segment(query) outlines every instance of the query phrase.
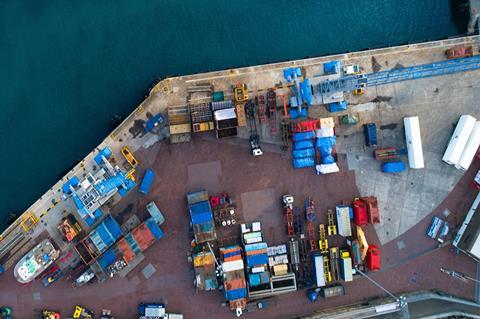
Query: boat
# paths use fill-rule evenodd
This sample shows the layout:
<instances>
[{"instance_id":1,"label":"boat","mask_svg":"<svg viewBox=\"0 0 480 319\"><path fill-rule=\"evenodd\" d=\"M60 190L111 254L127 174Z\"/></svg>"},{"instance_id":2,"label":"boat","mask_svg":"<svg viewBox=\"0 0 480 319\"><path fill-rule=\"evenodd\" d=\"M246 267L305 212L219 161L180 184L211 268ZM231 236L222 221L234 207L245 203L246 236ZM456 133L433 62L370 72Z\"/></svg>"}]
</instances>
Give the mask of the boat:
<instances>
[{"instance_id":1,"label":"boat","mask_svg":"<svg viewBox=\"0 0 480 319\"><path fill-rule=\"evenodd\" d=\"M44 239L21 259L16 265L14 269L14 275L18 282L23 283L27 283L33 280L44 271L59 257L60 251L55 248L52 243L48 239Z\"/></svg>"}]
</instances>

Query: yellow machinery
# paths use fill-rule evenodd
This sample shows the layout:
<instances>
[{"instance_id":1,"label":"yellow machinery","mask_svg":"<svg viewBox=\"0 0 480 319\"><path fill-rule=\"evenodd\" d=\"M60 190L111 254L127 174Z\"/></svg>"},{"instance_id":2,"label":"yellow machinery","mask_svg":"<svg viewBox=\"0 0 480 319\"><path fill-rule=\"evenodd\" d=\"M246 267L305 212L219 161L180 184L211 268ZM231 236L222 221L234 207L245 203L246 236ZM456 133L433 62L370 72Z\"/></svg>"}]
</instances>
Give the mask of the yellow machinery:
<instances>
[{"instance_id":1,"label":"yellow machinery","mask_svg":"<svg viewBox=\"0 0 480 319\"><path fill-rule=\"evenodd\" d=\"M328 236L337 235L337 228L335 224L334 219L333 211L332 209L328 209L327 215L328 223L327 230Z\"/></svg>"},{"instance_id":2,"label":"yellow machinery","mask_svg":"<svg viewBox=\"0 0 480 319\"><path fill-rule=\"evenodd\" d=\"M324 268L324 272L325 282L328 283L332 281L332 278L330 270L329 258L327 256L323 256Z\"/></svg>"},{"instance_id":3,"label":"yellow machinery","mask_svg":"<svg viewBox=\"0 0 480 319\"><path fill-rule=\"evenodd\" d=\"M364 94L365 93L365 89L361 88L355 88L353 92L355 96L359 96Z\"/></svg>"},{"instance_id":4,"label":"yellow machinery","mask_svg":"<svg viewBox=\"0 0 480 319\"><path fill-rule=\"evenodd\" d=\"M369 246L364 233L361 227L360 226L356 226L357 237L359 242L361 254L361 259L362 261L365 260L368 249Z\"/></svg>"},{"instance_id":5,"label":"yellow machinery","mask_svg":"<svg viewBox=\"0 0 480 319\"><path fill-rule=\"evenodd\" d=\"M134 168L135 168L138 166L138 162L135 158L130 150L127 146L123 146L121 150L122 154L129 164Z\"/></svg>"},{"instance_id":6,"label":"yellow machinery","mask_svg":"<svg viewBox=\"0 0 480 319\"><path fill-rule=\"evenodd\" d=\"M93 319L94 317L94 313L91 311L83 307L79 306L75 306L75 310L73 316L74 319Z\"/></svg>"},{"instance_id":7,"label":"yellow machinery","mask_svg":"<svg viewBox=\"0 0 480 319\"><path fill-rule=\"evenodd\" d=\"M320 224L319 227L319 247L322 254L324 254L328 253L328 242L326 238L326 235L325 228L324 224Z\"/></svg>"},{"instance_id":8,"label":"yellow machinery","mask_svg":"<svg viewBox=\"0 0 480 319\"><path fill-rule=\"evenodd\" d=\"M236 86L233 88L234 94L234 98L235 102L243 102L248 100L247 84L238 82Z\"/></svg>"},{"instance_id":9,"label":"yellow machinery","mask_svg":"<svg viewBox=\"0 0 480 319\"><path fill-rule=\"evenodd\" d=\"M135 175L134 177L135 170L136 169L132 168L127 172L126 177L127 179L131 179L134 183L135 181Z\"/></svg>"},{"instance_id":10,"label":"yellow machinery","mask_svg":"<svg viewBox=\"0 0 480 319\"><path fill-rule=\"evenodd\" d=\"M29 232L36 224L39 220L39 218L35 215L33 213L29 212L26 217L23 218L21 224L22 229L26 232Z\"/></svg>"}]
</instances>

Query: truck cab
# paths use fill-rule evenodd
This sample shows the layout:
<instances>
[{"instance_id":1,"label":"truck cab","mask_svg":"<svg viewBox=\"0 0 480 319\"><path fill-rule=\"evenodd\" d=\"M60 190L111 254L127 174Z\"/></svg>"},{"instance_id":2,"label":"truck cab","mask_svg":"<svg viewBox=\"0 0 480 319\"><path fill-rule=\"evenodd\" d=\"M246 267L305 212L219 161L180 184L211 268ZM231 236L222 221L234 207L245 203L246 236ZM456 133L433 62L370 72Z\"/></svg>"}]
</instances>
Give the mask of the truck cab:
<instances>
[{"instance_id":1,"label":"truck cab","mask_svg":"<svg viewBox=\"0 0 480 319\"><path fill-rule=\"evenodd\" d=\"M255 157L263 155L263 151L261 149L259 145L259 139L257 135L253 135L251 136L250 137L251 154Z\"/></svg>"}]
</instances>

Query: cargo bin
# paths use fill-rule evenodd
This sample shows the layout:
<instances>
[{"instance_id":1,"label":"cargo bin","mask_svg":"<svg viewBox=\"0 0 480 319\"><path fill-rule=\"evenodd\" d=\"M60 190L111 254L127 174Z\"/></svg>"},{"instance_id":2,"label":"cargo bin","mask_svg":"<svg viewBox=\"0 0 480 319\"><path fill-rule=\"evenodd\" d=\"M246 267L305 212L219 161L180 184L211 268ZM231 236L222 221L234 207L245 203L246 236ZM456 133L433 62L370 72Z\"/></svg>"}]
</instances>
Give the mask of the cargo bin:
<instances>
[{"instance_id":1,"label":"cargo bin","mask_svg":"<svg viewBox=\"0 0 480 319\"><path fill-rule=\"evenodd\" d=\"M350 257L339 258L340 270L340 275L342 279L346 282L349 282L353 280L352 271L352 261Z\"/></svg>"},{"instance_id":2,"label":"cargo bin","mask_svg":"<svg viewBox=\"0 0 480 319\"><path fill-rule=\"evenodd\" d=\"M161 239L164 235L163 231L160 228L153 218L150 218L146 220L146 224L155 239L157 240Z\"/></svg>"},{"instance_id":3,"label":"cargo bin","mask_svg":"<svg viewBox=\"0 0 480 319\"><path fill-rule=\"evenodd\" d=\"M355 200L353 205L354 215L354 222L356 225L363 226L368 224L367 207L367 205L361 200Z\"/></svg>"},{"instance_id":4,"label":"cargo bin","mask_svg":"<svg viewBox=\"0 0 480 319\"><path fill-rule=\"evenodd\" d=\"M380 250L377 246L373 245L370 245L367 252L366 263L367 268L372 271L376 271L380 270Z\"/></svg>"},{"instance_id":5,"label":"cargo bin","mask_svg":"<svg viewBox=\"0 0 480 319\"><path fill-rule=\"evenodd\" d=\"M235 127L232 128L216 130L216 138L224 138L233 136L237 136L237 128Z\"/></svg>"},{"instance_id":6,"label":"cargo bin","mask_svg":"<svg viewBox=\"0 0 480 319\"><path fill-rule=\"evenodd\" d=\"M364 128L365 142L366 146L376 146L377 144L377 131L376 124L374 123L367 123L369 124L364 124Z\"/></svg>"},{"instance_id":7,"label":"cargo bin","mask_svg":"<svg viewBox=\"0 0 480 319\"><path fill-rule=\"evenodd\" d=\"M139 186L139 192L146 195L147 194L148 194L152 185L154 180L155 174L152 169L146 169L144 176L140 185Z\"/></svg>"},{"instance_id":8,"label":"cargo bin","mask_svg":"<svg viewBox=\"0 0 480 319\"><path fill-rule=\"evenodd\" d=\"M135 240L143 251L144 251L149 247L155 242L155 239L150 230L145 223L143 223L136 227L132 232L131 232Z\"/></svg>"},{"instance_id":9,"label":"cargo bin","mask_svg":"<svg viewBox=\"0 0 480 319\"><path fill-rule=\"evenodd\" d=\"M382 172L387 173L399 173L404 171L406 167L405 168L405 164L401 161L393 161L391 162L387 162L382 164Z\"/></svg>"}]
</instances>

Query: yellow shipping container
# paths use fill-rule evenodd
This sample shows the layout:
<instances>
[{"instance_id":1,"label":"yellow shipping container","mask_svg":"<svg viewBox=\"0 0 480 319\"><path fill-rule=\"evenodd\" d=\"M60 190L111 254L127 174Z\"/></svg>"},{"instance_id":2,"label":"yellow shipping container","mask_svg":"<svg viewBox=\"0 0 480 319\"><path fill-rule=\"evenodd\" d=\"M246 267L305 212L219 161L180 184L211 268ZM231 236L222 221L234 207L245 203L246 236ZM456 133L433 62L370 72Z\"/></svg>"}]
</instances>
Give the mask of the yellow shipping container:
<instances>
[{"instance_id":1,"label":"yellow shipping container","mask_svg":"<svg viewBox=\"0 0 480 319\"><path fill-rule=\"evenodd\" d=\"M189 133L191 132L191 128L190 124L180 124L176 125L170 125L170 134L178 134Z\"/></svg>"},{"instance_id":2,"label":"yellow shipping container","mask_svg":"<svg viewBox=\"0 0 480 319\"><path fill-rule=\"evenodd\" d=\"M279 264L281 265L277 265L273 266L273 271L276 276L285 275L288 273L288 266L285 264Z\"/></svg>"}]
</instances>

